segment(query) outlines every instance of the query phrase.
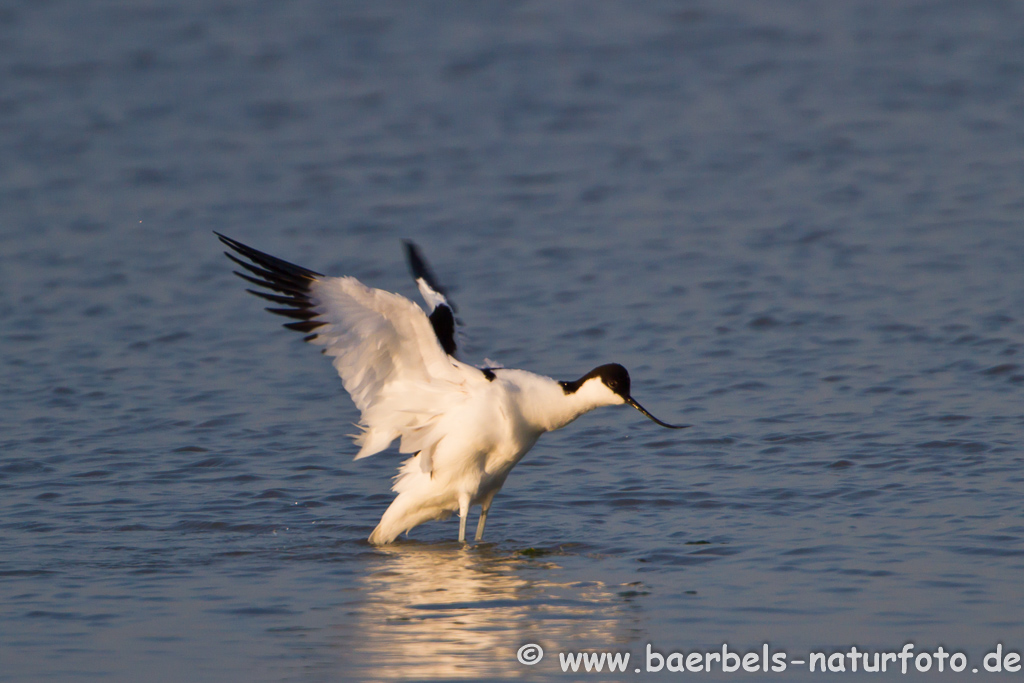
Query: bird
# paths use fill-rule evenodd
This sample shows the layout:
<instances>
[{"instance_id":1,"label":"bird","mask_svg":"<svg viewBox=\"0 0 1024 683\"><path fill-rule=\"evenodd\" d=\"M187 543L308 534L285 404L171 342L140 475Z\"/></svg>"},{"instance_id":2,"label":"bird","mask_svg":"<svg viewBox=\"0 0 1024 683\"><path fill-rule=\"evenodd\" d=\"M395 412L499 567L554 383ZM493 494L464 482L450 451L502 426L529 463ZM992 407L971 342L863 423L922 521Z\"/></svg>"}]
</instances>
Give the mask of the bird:
<instances>
[{"instance_id":1,"label":"bird","mask_svg":"<svg viewBox=\"0 0 1024 683\"><path fill-rule=\"evenodd\" d=\"M359 446L355 461L384 451L397 439L399 452L412 455L400 465L392 489L397 494L368 538L370 545L385 545L424 522L460 515L458 542L465 543L467 521L471 507L480 506L475 541L481 541L492 501L509 475L542 434L564 427L597 407L628 404L661 427L680 430L690 426L670 424L655 417L632 398L630 374L620 363L602 364L573 381L560 381L519 369L504 368L491 362L479 367L459 360L456 309L415 243L404 240L406 259L427 310L400 294L369 287L351 276L329 277L262 252L214 231L219 240L231 250L223 253L242 270L234 273L258 289L245 290L276 305L265 310L292 320L283 326L304 334L304 339L330 358L361 416L354 442Z\"/></svg>"}]
</instances>

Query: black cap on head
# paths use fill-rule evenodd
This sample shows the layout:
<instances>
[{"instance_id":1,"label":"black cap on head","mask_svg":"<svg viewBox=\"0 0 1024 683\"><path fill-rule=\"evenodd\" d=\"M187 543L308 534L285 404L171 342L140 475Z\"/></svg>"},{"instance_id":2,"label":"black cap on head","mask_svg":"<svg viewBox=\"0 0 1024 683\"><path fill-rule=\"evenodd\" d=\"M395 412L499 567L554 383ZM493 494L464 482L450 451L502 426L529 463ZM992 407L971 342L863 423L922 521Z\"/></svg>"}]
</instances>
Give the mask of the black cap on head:
<instances>
[{"instance_id":1,"label":"black cap on head","mask_svg":"<svg viewBox=\"0 0 1024 683\"><path fill-rule=\"evenodd\" d=\"M605 385L615 393L623 397L624 399L629 398L631 382L628 372L622 365L613 363L600 366L589 373L588 377L596 376L600 378Z\"/></svg>"},{"instance_id":2,"label":"black cap on head","mask_svg":"<svg viewBox=\"0 0 1024 683\"><path fill-rule=\"evenodd\" d=\"M654 422L666 428L677 429L686 428L690 425L673 425L662 421L651 414L632 398L630 394L631 383L629 374L625 367L617 363L613 363L600 366L594 369L581 378L573 382L561 382L562 390L567 394L575 393L588 379L599 378L613 392L623 398L624 402L630 405Z\"/></svg>"},{"instance_id":3,"label":"black cap on head","mask_svg":"<svg viewBox=\"0 0 1024 683\"><path fill-rule=\"evenodd\" d=\"M610 390L626 399L630 394L630 378L628 372L622 365L613 363L600 366L592 370L579 379L571 382L560 382L564 392L568 394L575 393L584 383L593 378L599 378Z\"/></svg>"}]
</instances>

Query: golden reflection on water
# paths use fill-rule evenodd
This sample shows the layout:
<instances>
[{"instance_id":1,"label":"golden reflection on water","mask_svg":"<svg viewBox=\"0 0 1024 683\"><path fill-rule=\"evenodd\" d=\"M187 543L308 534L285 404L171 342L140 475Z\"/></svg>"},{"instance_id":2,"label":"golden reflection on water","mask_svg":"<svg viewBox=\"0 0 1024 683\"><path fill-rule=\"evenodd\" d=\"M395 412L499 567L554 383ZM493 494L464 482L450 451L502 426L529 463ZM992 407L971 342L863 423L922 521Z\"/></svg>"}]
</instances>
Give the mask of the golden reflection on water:
<instances>
[{"instance_id":1,"label":"golden reflection on water","mask_svg":"<svg viewBox=\"0 0 1024 683\"><path fill-rule=\"evenodd\" d=\"M557 554L539 558L500 552L488 546L423 545L403 544L382 549L358 584L363 596L348 614L343 647L349 650L346 669L370 679L427 679L527 677L558 672L558 652L597 647L613 648L628 640L637 618L623 595L625 588L594 582L557 583ZM524 643L539 643L545 650L544 660L532 668L518 663L516 653Z\"/></svg>"}]
</instances>

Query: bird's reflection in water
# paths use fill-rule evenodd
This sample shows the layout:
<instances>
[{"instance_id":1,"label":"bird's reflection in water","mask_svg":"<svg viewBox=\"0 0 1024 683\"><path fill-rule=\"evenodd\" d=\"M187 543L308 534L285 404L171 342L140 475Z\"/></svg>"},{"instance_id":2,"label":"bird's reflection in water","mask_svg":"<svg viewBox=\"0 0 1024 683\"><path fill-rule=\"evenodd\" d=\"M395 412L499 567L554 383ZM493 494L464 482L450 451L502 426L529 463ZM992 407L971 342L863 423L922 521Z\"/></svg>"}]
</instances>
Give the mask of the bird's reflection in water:
<instances>
[{"instance_id":1,"label":"bird's reflection in water","mask_svg":"<svg viewBox=\"0 0 1024 683\"><path fill-rule=\"evenodd\" d=\"M636 615L622 587L592 582L557 583L557 554L539 557L499 550L493 546L424 545L404 543L384 548L368 563L366 575L358 582L363 594L347 615L353 620L340 627L348 672L381 679L429 679L518 677L531 675L531 670L517 661L517 649L527 642L544 646L548 657L537 667L551 674L559 651L596 647L615 648L635 635Z\"/></svg>"}]
</instances>

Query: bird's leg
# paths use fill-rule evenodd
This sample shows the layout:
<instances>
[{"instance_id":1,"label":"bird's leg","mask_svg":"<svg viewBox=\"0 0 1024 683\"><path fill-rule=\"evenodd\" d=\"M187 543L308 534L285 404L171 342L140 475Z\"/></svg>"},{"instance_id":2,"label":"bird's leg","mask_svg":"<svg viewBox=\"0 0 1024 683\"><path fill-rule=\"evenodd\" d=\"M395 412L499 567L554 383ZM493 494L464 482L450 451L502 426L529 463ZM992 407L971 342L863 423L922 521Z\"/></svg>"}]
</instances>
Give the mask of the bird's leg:
<instances>
[{"instance_id":1,"label":"bird's leg","mask_svg":"<svg viewBox=\"0 0 1024 683\"><path fill-rule=\"evenodd\" d=\"M466 528L470 504L470 498L467 496L460 496L459 503L460 526L459 533L459 543L465 543L466 532Z\"/></svg>"},{"instance_id":2,"label":"bird's leg","mask_svg":"<svg viewBox=\"0 0 1024 683\"><path fill-rule=\"evenodd\" d=\"M481 501L481 510L478 522L475 538L476 542L482 540L484 530L489 509L495 493L493 492Z\"/></svg>"},{"instance_id":3,"label":"bird's leg","mask_svg":"<svg viewBox=\"0 0 1024 683\"><path fill-rule=\"evenodd\" d=\"M482 540L484 529L489 508L489 505L483 505L481 509L474 541L478 541Z\"/></svg>"}]
</instances>

